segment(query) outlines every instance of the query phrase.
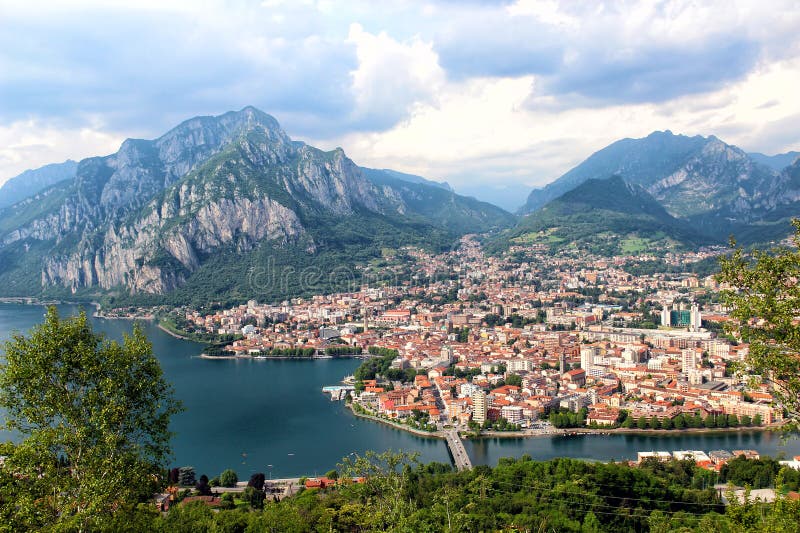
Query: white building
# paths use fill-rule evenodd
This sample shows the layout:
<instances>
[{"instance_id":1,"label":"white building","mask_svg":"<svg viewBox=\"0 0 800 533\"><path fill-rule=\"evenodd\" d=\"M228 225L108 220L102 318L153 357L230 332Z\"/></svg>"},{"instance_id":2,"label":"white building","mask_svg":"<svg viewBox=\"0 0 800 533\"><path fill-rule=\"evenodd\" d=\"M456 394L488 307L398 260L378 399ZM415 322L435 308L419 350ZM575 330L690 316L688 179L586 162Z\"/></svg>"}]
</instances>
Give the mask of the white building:
<instances>
[{"instance_id":1,"label":"white building","mask_svg":"<svg viewBox=\"0 0 800 533\"><path fill-rule=\"evenodd\" d=\"M473 409L472 418L476 423L482 424L487 418L488 405L487 404L487 396L486 392L482 390L478 390L472 394Z\"/></svg>"}]
</instances>

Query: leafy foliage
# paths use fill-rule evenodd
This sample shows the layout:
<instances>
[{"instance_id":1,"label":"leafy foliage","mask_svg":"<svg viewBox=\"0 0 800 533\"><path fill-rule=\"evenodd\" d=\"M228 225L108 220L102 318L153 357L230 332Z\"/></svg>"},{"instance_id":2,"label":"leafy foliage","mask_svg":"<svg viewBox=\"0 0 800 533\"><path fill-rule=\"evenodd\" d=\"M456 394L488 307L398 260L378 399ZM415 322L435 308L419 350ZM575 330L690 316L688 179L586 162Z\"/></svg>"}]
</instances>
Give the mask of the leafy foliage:
<instances>
[{"instance_id":1,"label":"leafy foliage","mask_svg":"<svg viewBox=\"0 0 800 533\"><path fill-rule=\"evenodd\" d=\"M63 320L52 306L47 312L44 323L33 328L28 336L17 334L5 346L5 360L0 366L0 405L6 412L5 427L21 436L18 444L6 444L0 454L7 456L0 472L0 508L6 525L18 530L50 526L71 530L96 527L113 511L123 506L147 500L163 481L161 476L170 453L168 424L171 416L180 409L145 336L137 326L121 345L93 332L85 314Z\"/></svg>"},{"instance_id":2,"label":"leafy foliage","mask_svg":"<svg viewBox=\"0 0 800 533\"><path fill-rule=\"evenodd\" d=\"M771 508L765 509L751 503L732 505L733 513L726 510L713 486L712 473L701 469L690 461L646 462L640 467L617 464L590 463L571 459L558 459L542 462L533 461L528 457L501 460L495 468L480 466L468 471L455 472L449 465L437 463L420 465L414 455L388 452L380 454L370 452L362 456L351 454L338 467L340 485L331 489L310 489L277 503L266 502L262 510L246 512L235 510L213 513L192 505L182 506L151 522L153 531L220 530L222 525L236 521L249 531L569 531L577 532L601 531L796 531L790 527L778 528L776 524L789 524L800 515L798 505L780 498ZM362 483L351 483L355 477Z\"/></svg>"},{"instance_id":3,"label":"leafy foliage","mask_svg":"<svg viewBox=\"0 0 800 533\"><path fill-rule=\"evenodd\" d=\"M800 415L800 338L800 325L797 320L800 313L800 253L795 249L778 248L767 251L755 250L750 257L739 247L731 256L721 259L721 271L717 278L718 282L727 284L732 288L722 291L722 299L732 310L729 316L734 320L730 332L751 345L743 368L737 370L759 375L762 381L772 385L774 395L788 412L791 423L786 428L797 428ZM795 246L800 245L800 220L795 219Z\"/></svg>"}]
</instances>

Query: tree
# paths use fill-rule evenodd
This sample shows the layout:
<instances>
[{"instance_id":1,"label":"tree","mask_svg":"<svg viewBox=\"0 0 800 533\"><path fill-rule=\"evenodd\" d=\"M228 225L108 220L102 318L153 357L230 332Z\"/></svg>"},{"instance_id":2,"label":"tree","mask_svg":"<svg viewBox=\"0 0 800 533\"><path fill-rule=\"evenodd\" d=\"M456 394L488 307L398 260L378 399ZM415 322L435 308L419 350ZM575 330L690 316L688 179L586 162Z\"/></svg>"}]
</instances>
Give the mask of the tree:
<instances>
[{"instance_id":1,"label":"tree","mask_svg":"<svg viewBox=\"0 0 800 533\"><path fill-rule=\"evenodd\" d=\"M516 374L509 374L505 381L506 385L516 386L517 387L521 387L522 385L522 378L520 375Z\"/></svg>"},{"instance_id":2,"label":"tree","mask_svg":"<svg viewBox=\"0 0 800 533\"><path fill-rule=\"evenodd\" d=\"M53 527L60 529L93 529L129 504L147 500L165 481L166 463L171 453L169 419L180 409L146 338L138 326L119 344L93 332L84 311L75 317L61 319L55 307L49 307L42 324L36 326L26 335L18 334L5 344L5 360L0 366L0 407L6 412L5 429L15 432L20 438L18 444L4 446L5 470L15 473L15 482L0 489L0 508L6 520L22 529Z\"/></svg>"},{"instance_id":3,"label":"tree","mask_svg":"<svg viewBox=\"0 0 800 533\"><path fill-rule=\"evenodd\" d=\"M238 477L235 471L231 469L226 469L221 473L219 477L221 486L226 487L234 487L238 482Z\"/></svg>"},{"instance_id":4,"label":"tree","mask_svg":"<svg viewBox=\"0 0 800 533\"><path fill-rule=\"evenodd\" d=\"M418 453L393 452L390 450L380 454L368 450L364 456L348 456L344 458L337 469L343 479L360 477L364 478L365 482L348 486L357 502L370 505L372 510L370 514L370 530L387 530L399 524L414 511L416 504L404 496L409 487L412 469L419 466Z\"/></svg>"},{"instance_id":5,"label":"tree","mask_svg":"<svg viewBox=\"0 0 800 533\"><path fill-rule=\"evenodd\" d=\"M266 478L264 473L256 473L251 475L251 477L248 483L248 486L253 487L259 490L263 490Z\"/></svg>"},{"instance_id":6,"label":"tree","mask_svg":"<svg viewBox=\"0 0 800 533\"><path fill-rule=\"evenodd\" d=\"M198 495L207 496L212 494L211 487L209 483L209 479L204 473L195 485L195 489L197 490Z\"/></svg>"},{"instance_id":7,"label":"tree","mask_svg":"<svg viewBox=\"0 0 800 533\"><path fill-rule=\"evenodd\" d=\"M743 367L736 370L760 376L763 381L771 385L774 396L787 409L789 422L784 429L797 429L800 416L800 326L795 320L800 309L800 251L784 248L774 248L768 251L757 250L748 255L738 246L732 255L720 260L721 271L717 276L718 282L727 284L732 288L722 291L721 295L724 303L731 308L729 331L751 345ZM800 246L800 219L794 219L792 223L795 228L794 240L795 246ZM735 247L735 241L731 238L731 245Z\"/></svg>"},{"instance_id":8,"label":"tree","mask_svg":"<svg viewBox=\"0 0 800 533\"><path fill-rule=\"evenodd\" d=\"M259 509L263 508L266 495L264 491L251 486L247 486L241 495L241 500L250 504L251 508L255 509Z\"/></svg>"},{"instance_id":9,"label":"tree","mask_svg":"<svg viewBox=\"0 0 800 533\"><path fill-rule=\"evenodd\" d=\"M190 466L186 466L178 469L177 483L181 486L187 487L190 486L195 485L196 480L194 467Z\"/></svg>"}]
</instances>

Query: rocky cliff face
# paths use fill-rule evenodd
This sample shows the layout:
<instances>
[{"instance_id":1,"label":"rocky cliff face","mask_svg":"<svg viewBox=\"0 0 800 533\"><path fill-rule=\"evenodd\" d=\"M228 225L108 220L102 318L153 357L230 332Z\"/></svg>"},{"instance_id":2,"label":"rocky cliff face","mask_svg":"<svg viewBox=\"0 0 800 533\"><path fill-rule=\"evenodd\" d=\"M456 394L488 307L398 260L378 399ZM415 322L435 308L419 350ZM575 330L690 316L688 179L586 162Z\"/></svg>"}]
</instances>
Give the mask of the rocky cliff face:
<instances>
[{"instance_id":1,"label":"rocky cliff face","mask_svg":"<svg viewBox=\"0 0 800 533\"><path fill-rule=\"evenodd\" d=\"M648 186L647 190L656 198L675 216L686 218L711 213L723 212L729 216L738 216L744 221L750 220L756 212L780 200L773 189L777 184L776 176L770 169L754 162L747 154L738 148L727 144L712 136L698 153L692 155L682 163L678 170Z\"/></svg>"},{"instance_id":2,"label":"rocky cliff face","mask_svg":"<svg viewBox=\"0 0 800 533\"><path fill-rule=\"evenodd\" d=\"M224 198L205 204L183 223L177 222L181 212L171 203L154 204L150 214L131 225L112 225L102 236L102 241L97 247L89 238L81 242L77 250L59 257L49 257L45 259L42 277L43 285L60 284L75 290L82 287L98 285L106 290L120 285L136 292L166 293L174 289L184 282L188 276L200 266L203 256L230 245L232 252L248 251L264 239L285 243L294 242L305 233L302 225L293 211L268 198L253 201L247 198L231 199ZM191 194L190 190L184 189L183 194ZM181 195L181 201L188 200Z\"/></svg>"}]
</instances>

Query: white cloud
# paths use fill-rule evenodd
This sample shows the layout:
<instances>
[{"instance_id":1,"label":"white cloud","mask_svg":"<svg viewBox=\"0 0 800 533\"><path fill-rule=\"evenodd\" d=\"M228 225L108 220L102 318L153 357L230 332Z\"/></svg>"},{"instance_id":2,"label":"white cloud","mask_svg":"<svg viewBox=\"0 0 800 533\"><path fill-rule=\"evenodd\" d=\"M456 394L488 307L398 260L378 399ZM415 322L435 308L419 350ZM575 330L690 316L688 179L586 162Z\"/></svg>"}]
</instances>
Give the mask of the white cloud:
<instances>
[{"instance_id":1,"label":"white cloud","mask_svg":"<svg viewBox=\"0 0 800 533\"><path fill-rule=\"evenodd\" d=\"M385 31L375 35L364 30L360 24L355 23L350 26L347 42L355 45L359 67L351 72L352 88L356 101L355 115L357 120L377 116L390 116L393 122L408 113L410 106L434 102L445 80L445 73L438 63L438 58L430 43L426 43L416 36L404 42L393 39ZM396 110L395 114L387 110Z\"/></svg>"},{"instance_id":2,"label":"white cloud","mask_svg":"<svg viewBox=\"0 0 800 533\"><path fill-rule=\"evenodd\" d=\"M443 85L435 104L417 105L408 119L387 131L378 133L357 133L321 142L325 145L342 145L357 162L368 166L390 167L456 183L484 180L488 183L504 181L540 186L554 179L596 151L620 138L645 136L655 130L671 129L674 133L716 135L745 149L772 152L800 149L800 130L784 118L800 114L800 100L793 96L800 83L800 58L762 66L742 81L711 93L682 97L663 104L645 103L562 109L546 105L530 105L529 94L537 80L533 77L476 79Z\"/></svg>"},{"instance_id":3,"label":"white cloud","mask_svg":"<svg viewBox=\"0 0 800 533\"><path fill-rule=\"evenodd\" d=\"M518 0L517 2L507 7L507 12L513 16L531 16L544 23L549 25L574 28L579 26L580 22L578 18L568 14L561 10L559 3L553 0Z\"/></svg>"},{"instance_id":4,"label":"white cloud","mask_svg":"<svg viewBox=\"0 0 800 533\"><path fill-rule=\"evenodd\" d=\"M96 126L91 126L74 129L64 129L52 124L47 124L34 120L18 121L6 126L0 126L0 184L28 169L37 168L46 164L60 162L70 159L78 160L88 157L113 153L120 147L123 137L108 133Z\"/></svg>"},{"instance_id":5,"label":"white cloud","mask_svg":"<svg viewBox=\"0 0 800 533\"><path fill-rule=\"evenodd\" d=\"M485 2L394 2L379 6L366 1L256 0L234 3L224 0L147 0L110 3L97 0L66 2L0 2L0 102L0 180L37 165L114 151L123 136L156 137L181 120L197 114L213 114L253 104L281 119L289 134L328 147L340 145L360 164L396 168L458 183L467 181L545 183L615 139L666 129L689 134L715 134L744 148L772 152L799 148L795 117L800 116L800 101L794 94L800 83L800 10L794 0L778 0L769 5L737 0L591 3L521 0L509 6ZM86 127L86 115L99 117Z\"/></svg>"}]
</instances>

